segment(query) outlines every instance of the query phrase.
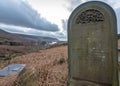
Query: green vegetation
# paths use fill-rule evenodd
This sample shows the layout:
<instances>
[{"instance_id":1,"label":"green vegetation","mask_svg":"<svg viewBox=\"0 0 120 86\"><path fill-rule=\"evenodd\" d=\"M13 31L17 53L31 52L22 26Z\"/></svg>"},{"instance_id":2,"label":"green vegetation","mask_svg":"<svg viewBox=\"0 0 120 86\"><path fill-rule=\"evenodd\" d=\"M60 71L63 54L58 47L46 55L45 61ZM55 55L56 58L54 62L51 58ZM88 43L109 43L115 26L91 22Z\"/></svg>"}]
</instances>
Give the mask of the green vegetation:
<instances>
[{"instance_id":1,"label":"green vegetation","mask_svg":"<svg viewBox=\"0 0 120 86\"><path fill-rule=\"evenodd\" d=\"M0 60L6 61L4 60L10 60L18 55L14 53L15 54L7 55L0 55Z\"/></svg>"},{"instance_id":2,"label":"green vegetation","mask_svg":"<svg viewBox=\"0 0 120 86\"><path fill-rule=\"evenodd\" d=\"M63 45L68 45L68 42L64 42L64 43L61 44Z\"/></svg>"},{"instance_id":3,"label":"green vegetation","mask_svg":"<svg viewBox=\"0 0 120 86\"><path fill-rule=\"evenodd\" d=\"M61 64L65 63L65 58L60 58L58 61L59 64Z\"/></svg>"},{"instance_id":4,"label":"green vegetation","mask_svg":"<svg viewBox=\"0 0 120 86\"><path fill-rule=\"evenodd\" d=\"M48 43L46 41L42 41L41 44L42 45L44 46Z\"/></svg>"},{"instance_id":5,"label":"green vegetation","mask_svg":"<svg viewBox=\"0 0 120 86\"><path fill-rule=\"evenodd\" d=\"M9 42L11 46L19 46L24 45L22 43L18 42Z\"/></svg>"},{"instance_id":6,"label":"green vegetation","mask_svg":"<svg viewBox=\"0 0 120 86\"><path fill-rule=\"evenodd\" d=\"M20 46L24 45L20 42L15 42L3 41L4 42L0 42L0 45L5 45L16 46Z\"/></svg>"}]
</instances>

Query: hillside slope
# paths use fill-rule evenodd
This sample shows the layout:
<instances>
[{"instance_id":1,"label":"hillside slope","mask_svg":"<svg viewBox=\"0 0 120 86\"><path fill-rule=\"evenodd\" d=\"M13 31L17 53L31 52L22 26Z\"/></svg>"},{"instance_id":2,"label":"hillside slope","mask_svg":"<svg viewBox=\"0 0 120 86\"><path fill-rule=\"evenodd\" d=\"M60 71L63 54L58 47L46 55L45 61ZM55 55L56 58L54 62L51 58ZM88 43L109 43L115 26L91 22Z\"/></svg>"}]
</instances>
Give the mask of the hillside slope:
<instances>
[{"instance_id":1,"label":"hillside slope","mask_svg":"<svg viewBox=\"0 0 120 86\"><path fill-rule=\"evenodd\" d=\"M14 63L20 63L28 65L25 67L29 68L27 67L33 67L39 70L39 71L41 75L39 77L39 84L33 86L66 86L67 78L68 69L67 66L68 66L67 63L68 56L67 55L67 46L60 46L58 47L52 48L45 50L41 50L38 52L31 53L26 55L20 56L17 57L11 60L11 64ZM18 75L13 75L15 76L4 77L0 77L0 86L2 85L3 86L14 86L12 85L13 83L16 79Z\"/></svg>"},{"instance_id":2,"label":"hillside slope","mask_svg":"<svg viewBox=\"0 0 120 86\"><path fill-rule=\"evenodd\" d=\"M46 37L36 36L28 35L16 34L10 33L0 29L0 57L3 57L10 53L16 53L14 54L19 53L24 53L33 51L38 50L45 46L45 44L54 42L55 41L59 41L55 38Z\"/></svg>"},{"instance_id":3,"label":"hillside slope","mask_svg":"<svg viewBox=\"0 0 120 86\"><path fill-rule=\"evenodd\" d=\"M49 37L36 36L30 35L16 34L10 33L0 29L0 42L4 42L2 43L7 42L22 42L23 46L25 42L26 43L27 42L28 44L32 43L30 44L35 43L41 43L43 41L50 42L54 41L58 41L58 39Z\"/></svg>"}]
</instances>

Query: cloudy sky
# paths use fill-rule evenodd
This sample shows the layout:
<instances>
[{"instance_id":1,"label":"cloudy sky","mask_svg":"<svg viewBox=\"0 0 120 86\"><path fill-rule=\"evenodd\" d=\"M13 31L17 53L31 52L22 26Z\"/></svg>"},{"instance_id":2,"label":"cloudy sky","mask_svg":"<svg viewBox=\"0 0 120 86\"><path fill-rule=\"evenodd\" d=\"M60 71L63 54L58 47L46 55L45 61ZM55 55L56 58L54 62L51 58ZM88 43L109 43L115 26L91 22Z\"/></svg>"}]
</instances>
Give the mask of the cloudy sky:
<instances>
[{"instance_id":1,"label":"cloudy sky","mask_svg":"<svg viewBox=\"0 0 120 86\"><path fill-rule=\"evenodd\" d=\"M67 29L66 24L67 26L67 21L72 11L79 5L83 3L89 1L93 1L91 0L0 0L0 29L6 30L6 31L14 33L28 34L32 35L45 36L53 37L57 38L61 40L66 40L67 38ZM118 24L118 33L120 33L120 1L118 0L100 0L98 1L102 1L110 5L115 11L117 16Z\"/></svg>"}]
</instances>

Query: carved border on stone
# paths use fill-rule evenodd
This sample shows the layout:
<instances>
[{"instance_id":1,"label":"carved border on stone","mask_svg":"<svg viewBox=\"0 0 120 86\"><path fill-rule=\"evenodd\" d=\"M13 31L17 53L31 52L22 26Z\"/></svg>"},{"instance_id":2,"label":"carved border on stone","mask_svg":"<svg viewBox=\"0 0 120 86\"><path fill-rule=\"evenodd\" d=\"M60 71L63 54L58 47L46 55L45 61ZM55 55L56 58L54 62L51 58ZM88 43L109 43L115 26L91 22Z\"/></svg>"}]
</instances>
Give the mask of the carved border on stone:
<instances>
[{"instance_id":1,"label":"carved border on stone","mask_svg":"<svg viewBox=\"0 0 120 86\"><path fill-rule=\"evenodd\" d=\"M79 15L78 15L75 22L77 24L81 24L79 23L83 24L92 23L103 22L104 20L104 16L99 10L93 9L89 9L84 11Z\"/></svg>"}]
</instances>

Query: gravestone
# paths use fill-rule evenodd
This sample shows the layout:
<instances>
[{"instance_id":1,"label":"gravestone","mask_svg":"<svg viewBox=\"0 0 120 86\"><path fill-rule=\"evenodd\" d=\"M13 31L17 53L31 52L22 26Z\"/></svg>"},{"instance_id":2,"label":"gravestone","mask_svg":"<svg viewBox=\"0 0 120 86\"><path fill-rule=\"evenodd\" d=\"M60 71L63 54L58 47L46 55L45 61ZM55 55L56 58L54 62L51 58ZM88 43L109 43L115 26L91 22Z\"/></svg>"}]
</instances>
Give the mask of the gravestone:
<instances>
[{"instance_id":1,"label":"gravestone","mask_svg":"<svg viewBox=\"0 0 120 86\"><path fill-rule=\"evenodd\" d=\"M66 86L119 86L118 83L118 66L117 52L117 23L115 14L112 8L108 5L102 2L96 1L92 1L85 3L76 8L71 15L68 22L68 58L69 68L68 81L68 85Z\"/></svg>"}]
</instances>

